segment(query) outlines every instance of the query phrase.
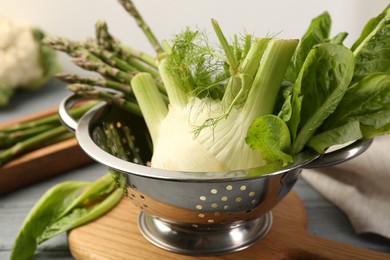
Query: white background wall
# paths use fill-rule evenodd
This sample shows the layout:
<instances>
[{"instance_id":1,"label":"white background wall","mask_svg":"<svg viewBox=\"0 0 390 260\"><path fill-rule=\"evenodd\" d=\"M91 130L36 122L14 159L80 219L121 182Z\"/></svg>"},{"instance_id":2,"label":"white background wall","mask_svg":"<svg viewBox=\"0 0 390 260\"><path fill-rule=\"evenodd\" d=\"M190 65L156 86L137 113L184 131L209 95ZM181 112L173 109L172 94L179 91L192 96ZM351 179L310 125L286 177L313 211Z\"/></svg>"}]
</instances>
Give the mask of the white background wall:
<instances>
[{"instance_id":1,"label":"white background wall","mask_svg":"<svg viewBox=\"0 0 390 260\"><path fill-rule=\"evenodd\" d=\"M299 38L306 29L311 19L326 10L330 13L333 21L332 35L342 31L350 32L345 44L350 45L358 36L363 26L369 18L377 15L389 4L389 0L245 0L134 0L137 7L157 36L161 39L169 38L187 26L206 29L211 33L210 17L217 19L226 35L246 32L261 36L278 33L282 37ZM40 27L50 34L67 37L77 40L85 39L94 35L94 23L98 20L106 20L109 25L110 31L125 44L141 50L152 53L150 47L132 18L128 16L116 0L0 0L0 14L16 19L21 19L33 25ZM60 57L64 70L69 71L77 70L64 55Z\"/></svg>"}]
</instances>

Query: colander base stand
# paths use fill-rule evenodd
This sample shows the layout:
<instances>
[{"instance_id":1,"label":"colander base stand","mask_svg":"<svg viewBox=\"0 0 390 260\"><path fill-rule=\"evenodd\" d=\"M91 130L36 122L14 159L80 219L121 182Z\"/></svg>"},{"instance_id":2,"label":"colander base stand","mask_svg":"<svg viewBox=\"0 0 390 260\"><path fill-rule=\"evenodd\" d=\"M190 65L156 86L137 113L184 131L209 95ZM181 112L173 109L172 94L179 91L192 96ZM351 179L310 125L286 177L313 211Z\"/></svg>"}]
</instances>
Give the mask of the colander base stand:
<instances>
[{"instance_id":1,"label":"colander base stand","mask_svg":"<svg viewBox=\"0 0 390 260\"><path fill-rule=\"evenodd\" d=\"M201 255L205 256L210 255L220 255L234 252L242 250L250 246L267 234L272 225L272 213L268 212L259 218L232 224L227 224L209 225L211 228L207 228L208 225L203 225L199 228L186 224L167 222L141 211L138 220L138 226L143 236L153 244L159 247L172 252L189 255Z\"/></svg>"}]
</instances>

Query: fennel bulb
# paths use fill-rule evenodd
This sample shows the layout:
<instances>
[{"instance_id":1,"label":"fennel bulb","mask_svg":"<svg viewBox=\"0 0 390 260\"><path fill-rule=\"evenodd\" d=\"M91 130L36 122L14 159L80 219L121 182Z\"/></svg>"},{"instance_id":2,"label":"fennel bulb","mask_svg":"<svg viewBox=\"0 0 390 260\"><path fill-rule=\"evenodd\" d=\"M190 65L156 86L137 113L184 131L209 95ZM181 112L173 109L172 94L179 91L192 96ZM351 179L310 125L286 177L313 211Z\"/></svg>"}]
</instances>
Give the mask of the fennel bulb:
<instances>
[{"instance_id":1,"label":"fennel bulb","mask_svg":"<svg viewBox=\"0 0 390 260\"><path fill-rule=\"evenodd\" d=\"M251 122L245 114L238 109L234 108L226 119L222 120L214 126L206 126L196 135L194 132L198 127L210 118L223 114L223 110L218 102L209 98L201 99L195 97L191 97L187 105L183 107L179 107L174 105L169 105L169 111L159 127L159 133L155 142L154 150L151 165L158 168L177 170L194 171L202 172L209 171L225 171L243 169L258 166L264 163L258 153L247 146L245 142L246 132Z\"/></svg>"},{"instance_id":2,"label":"fennel bulb","mask_svg":"<svg viewBox=\"0 0 390 260\"><path fill-rule=\"evenodd\" d=\"M284 76L298 41L292 40L261 38L252 39L248 35L243 46L236 43L228 44L217 23L213 20L213 25L225 53L225 57L210 49L208 45L200 45L196 41L198 34L188 31L184 32L171 46L166 47L167 51L158 57L158 68L169 99L168 106L163 100L151 75L147 73L138 73L131 82L134 93L144 117L153 141L153 156L151 162L152 167L174 170L199 172L240 170L264 165L265 162L259 152L251 149L246 143L247 131L254 119L262 115L271 114ZM286 138L287 145L283 145L288 147L290 140Z\"/></svg>"}]
</instances>

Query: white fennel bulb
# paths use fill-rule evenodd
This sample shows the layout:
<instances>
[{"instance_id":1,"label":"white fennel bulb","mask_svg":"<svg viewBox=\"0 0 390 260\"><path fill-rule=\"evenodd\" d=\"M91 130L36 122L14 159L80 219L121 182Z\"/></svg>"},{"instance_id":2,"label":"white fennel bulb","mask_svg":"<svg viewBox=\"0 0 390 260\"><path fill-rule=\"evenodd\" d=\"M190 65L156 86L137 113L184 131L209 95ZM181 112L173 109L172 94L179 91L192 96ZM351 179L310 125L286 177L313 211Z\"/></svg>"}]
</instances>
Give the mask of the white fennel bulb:
<instances>
[{"instance_id":1,"label":"white fennel bulb","mask_svg":"<svg viewBox=\"0 0 390 260\"><path fill-rule=\"evenodd\" d=\"M228 117L214 126L205 127L201 130L197 129L207 120L223 114L221 106L217 101L210 99L203 100L193 96L189 101L188 105L182 108L177 106L169 106L169 111L159 127L159 133L156 139L151 163L153 167L166 169L205 172L203 171L224 171L235 170L258 166L264 164L258 153L250 149L245 142L246 130L248 129L251 122L245 118L243 113L236 109L232 110Z\"/></svg>"},{"instance_id":2,"label":"white fennel bulb","mask_svg":"<svg viewBox=\"0 0 390 260\"><path fill-rule=\"evenodd\" d=\"M261 166L265 164L261 154L251 149L246 143L247 132L254 119L263 115L271 114L287 67L297 44L297 40L290 40L246 37L243 46L236 43L229 45L223 35L215 21L212 22L226 56L217 53L210 48L208 44L202 45L195 41L197 33L186 31L175 40L172 47L166 45L166 52L158 58L158 66L160 75L168 96L169 104L164 101L157 88L155 79L149 73L139 73L132 80L132 87L153 141L153 155L151 161L151 167L180 171L209 172L239 170Z\"/></svg>"}]
</instances>

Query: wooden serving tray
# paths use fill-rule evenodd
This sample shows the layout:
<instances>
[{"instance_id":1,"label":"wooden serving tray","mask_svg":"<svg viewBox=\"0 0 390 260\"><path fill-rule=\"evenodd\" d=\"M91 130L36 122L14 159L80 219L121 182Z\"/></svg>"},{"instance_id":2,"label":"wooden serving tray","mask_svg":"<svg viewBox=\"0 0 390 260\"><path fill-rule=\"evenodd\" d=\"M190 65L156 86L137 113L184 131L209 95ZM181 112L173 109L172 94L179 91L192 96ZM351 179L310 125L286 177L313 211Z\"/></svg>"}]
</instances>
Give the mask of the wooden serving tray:
<instances>
[{"instance_id":1,"label":"wooden serving tray","mask_svg":"<svg viewBox=\"0 0 390 260\"><path fill-rule=\"evenodd\" d=\"M271 229L267 235L250 247L242 251L220 256L196 257L182 255L166 251L153 245L142 236L138 229L137 222L139 209L134 206L129 199L125 198L114 208L105 215L95 221L75 229L68 233L68 239L70 250L74 258L80 260L97 260L122 259L138 260L163 259L178 260L195 259L216 260L227 259L231 260L244 259L363 259L390 259L389 255L368 250L314 236L306 232L306 213L302 202L295 193L290 192L283 201L272 210L273 222Z\"/></svg>"},{"instance_id":2,"label":"wooden serving tray","mask_svg":"<svg viewBox=\"0 0 390 260\"><path fill-rule=\"evenodd\" d=\"M0 195L4 194L25 186L48 178L88 163L92 162L92 159L86 155L79 146L75 138L72 138L67 140L59 142L55 144L44 147L25 154L1 166L0 167ZM5 123L0 124L0 127L4 127L12 124L19 123L57 113L57 109L52 109L34 114Z\"/></svg>"}]
</instances>

